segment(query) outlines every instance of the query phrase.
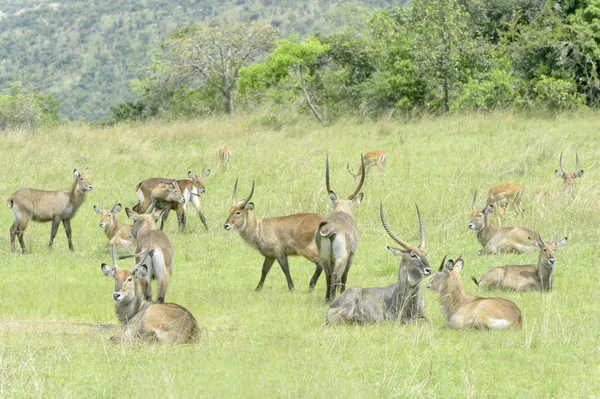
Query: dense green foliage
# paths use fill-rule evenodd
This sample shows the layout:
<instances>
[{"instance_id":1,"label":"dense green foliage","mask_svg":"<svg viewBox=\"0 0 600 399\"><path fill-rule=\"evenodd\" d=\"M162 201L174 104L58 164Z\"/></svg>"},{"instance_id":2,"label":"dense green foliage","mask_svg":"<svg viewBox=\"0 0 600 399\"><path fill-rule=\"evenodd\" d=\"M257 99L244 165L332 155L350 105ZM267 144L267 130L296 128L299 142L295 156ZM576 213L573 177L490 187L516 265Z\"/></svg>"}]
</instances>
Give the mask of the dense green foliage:
<instances>
[{"instance_id":1,"label":"dense green foliage","mask_svg":"<svg viewBox=\"0 0 600 399\"><path fill-rule=\"evenodd\" d=\"M0 130L15 130L30 133L38 126L44 126L49 127L59 123L59 105L57 100L53 96L37 92L30 87L26 87L20 82L16 82L0 92Z\"/></svg>"}]
</instances>

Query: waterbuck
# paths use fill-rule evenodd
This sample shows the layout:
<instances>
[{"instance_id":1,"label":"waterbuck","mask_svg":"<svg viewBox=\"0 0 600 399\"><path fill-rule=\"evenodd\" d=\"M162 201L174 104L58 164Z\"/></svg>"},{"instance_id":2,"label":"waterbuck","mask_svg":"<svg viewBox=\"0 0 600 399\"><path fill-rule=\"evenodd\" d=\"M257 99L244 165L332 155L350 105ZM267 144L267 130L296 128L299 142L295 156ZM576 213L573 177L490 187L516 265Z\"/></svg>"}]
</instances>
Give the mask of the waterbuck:
<instances>
[{"instance_id":1,"label":"waterbuck","mask_svg":"<svg viewBox=\"0 0 600 399\"><path fill-rule=\"evenodd\" d=\"M583 170L577 171L579 160L576 152L576 159L575 168L573 172L569 173L565 172L562 161L562 152L561 152L559 161L560 167L560 172L557 170L555 170L555 173L558 177L563 179L564 183L564 188L569 194L573 194L575 189L575 179L582 176L584 172Z\"/></svg>"},{"instance_id":2,"label":"waterbuck","mask_svg":"<svg viewBox=\"0 0 600 399\"><path fill-rule=\"evenodd\" d=\"M326 298L327 303L335 298L337 289L340 288L340 293L344 292L348 274L358 245L359 237L358 229L352 214L352 206L360 204L364 194L359 192L365 179L364 159L361 155L361 179L351 194L345 199L338 199L335 193L330 189L329 172L329 159L327 155L326 166L326 188L331 202L334 208L334 212L325 217L318 227L315 233L315 239L319 253L318 263L325 273L327 281Z\"/></svg>"},{"instance_id":3,"label":"waterbuck","mask_svg":"<svg viewBox=\"0 0 600 399\"><path fill-rule=\"evenodd\" d=\"M567 237L558 242L558 233L553 242L547 243L543 241L542 237L538 234L539 242L531 240L532 243L538 247L540 251L537 265L509 265L493 268L482 276L478 282L474 277L473 280L479 287L488 288L499 288L518 292L534 290L537 291L544 291L552 290L554 285L555 265L556 260L554 255L556 250L566 245Z\"/></svg>"},{"instance_id":4,"label":"waterbuck","mask_svg":"<svg viewBox=\"0 0 600 399\"><path fill-rule=\"evenodd\" d=\"M450 260L445 264L446 257L444 257L438 271L431 281L427 283L427 288L439 294L439 302L448 320L446 327L454 329L469 328L481 329L479 328L495 329L520 328L522 324L522 317L520 309L511 301L501 298L485 298L472 296L466 292L460 274L465 262L459 257L456 261Z\"/></svg>"},{"instance_id":5,"label":"waterbuck","mask_svg":"<svg viewBox=\"0 0 600 399\"><path fill-rule=\"evenodd\" d=\"M238 231L242 239L251 246L259 251L264 257L261 278L256 288L256 292L262 289L265 279L276 259L279 263L285 275L289 290L294 290L294 285L289 271L288 256L302 256L310 261L315 263L316 267L314 274L309 283L309 291L313 290L322 271L317 262L318 252L314 238L314 233L322 219L320 215L312 213L302 213L285 216L257 219L253 212L254 205L250 200L254 192L254 181L248 197L237 203L236 194L238 182L237 178L233 190L232 203L227 221L224 225L224 229Z\"/></svg>"},{"instance_id":6,"label":"waterbuck","mask_svg":"<svg viewBox=\"0 0 600 399\"><path fill-rule=\"evenodd\" d=\"M166 219L170 210L175 209L180 205L185 204L186 200L184 197L182 189L179 185L178 181L173 179L153 178L149 178L139 183L136 187L138 202L133 208L134 211L140 213L152 213L154 209L163 210L160 230L162 230ZM182 220L178 217L179 225L181 229Z\"/></svg>"},{"instance_id":7,"label":"waterbuck","mask_svg":"<svg viewBox=\"0 0 600 399\"><path fill-rule=\"evenodd\" d=\"M219 158L220 164L222 169L227 170L231 169L230 168L230 164L229 164L231 156L231 150L228 146L224 146L219 149Z\"/></svg>"},{"instance_id":8,"label":"waterbuck","mask_svg":"<svg viewBox=\"0 0 600 399\"><path fill-rule=\"evenodd\" d=\"M133 240L130 236L133 226L121 224L118 218L117 213L121 211L122 207L120 203L116 203L111 210L105 208L103 203L101 209L94 205L94 211L102 217L99 225L104 231L109 240L105 247L109 248L114 244L117 248L126 249L130 248L133 244Z\"/></svg>"},{"instance_id":9,"label":"waterbuck","mask_svg":"<svg viewBox=\"0 0 600 399\"><path fill-rule=\"evenodd\" d=\"M417 248L400 239L390 228L385 219L381 201L380 206L380 215L382 223L386 231L404 250L391 247L386 247L396 256L401 257L397 282L387 287L368 288L352 287L346 290L332 301L326 317L326 322L333 323L339 322L356 323L377 323L389 320L394 321L398 319L403 323L425 318L424 313L424 302L421 292L420 286L423 276L431 275L431 270L426 256L424 227L418 206L417 211L421 236L421 243Z\"/></svg>"},{"instance_id":10,"label":"waterbuck","mask_svg":"<svg viewBox=\"0 0 600 399\"><path fill-rule=\"evenodd\" d=\"M387 156L385 152L381 151L371 151L364 154L363 159L364 167L365 165L367 174L372 166L376 166L382 173L385 173L384 167L386 162ZM351 170L348 161L347 168L350 173L353 177L355 181L361 176L361 170L362 166L355 172Z\"/></svg>"},{"instance_id":11,"label":"waterbuck","mask_svg":"<svg viewBox=\"0 0 600 399\"><path fill-rule=\"evenodd\" d=\"M74 181L69 191L49 191L26 188L22 188L11 195L7 202L8 207L13 212L14 222L10 229L11 251L16 252L15 238L18 237L23 253L28 253L23 236L24 232L30 220L38 222L52 222L50 241L48 246L51 250L60 222L62 221L67 237L70 251L74 251L72 240L72 232L70 222L85 199L87 193L93 189L86 168L82 173L75 169L73 173Z\"/></svg>"},{"instance_id":12,"label":"waterbuck","mask_svg":"<svg viewBox=\"0 0 600 399\"><path fill-rule=\"evenodd\" d=\"M472 205L472 218L468 224L469 228L475 231L478 239L483 246L478 254L489 254L515 252L518 253L524 253L533 251L536 247L531 242L529 238L535 236L533 231L524 228L508 227L500 227L493 224L489 217L493 211L493 207L490 203L489 196L486 203L482 209L476 208L476 191L475 193Z\"/></svg>"},{"instance_id":13,"label":"waterbuck","mask_svg":"<svg viewBox=\"0 0 600 399\"><path fill-rule=\"evenodd\" d=\"M103 263L100 268L105 276L114 278L115 288L112 295L115 302L116 312L123 329L120 334L111 338L112 341L130 342L135 338L165 342L194 343L198 341L200 333L196 319L188 310L176 304L154 304L143 299L138 292L138 282L143 281L148 274L148 270L145 258L153 256L153 250L147 248L143 253L139 254L141 260L130 270L121 270L117 264L113 245L113 268Z\"/></svg>"},{"instance_id":14,"label":"waterbuck","mask_svg":"<svg viewBox=\"0 0 600 399\"><path fill-rule=\"evenodd\" d=\"M490 204L495 207L498 215L498 222L500 217L504 218L505 210L510 206L515 212L515 214L523 213L524 209L521 203L523 188L517 184L513 183L509 183L498 186L492 187L488 193L488 197L490 200Z\"/></svg>"},{"instance_id":15,"label":"waterbuck","mask_svg":"<svg viewBox=\"0 0 600 399\"><path fill-rule=\"evenodd\" d=\"M157 228L156 222L161 215L161 212L156 212L152 214L140 214L126 207L125 211L130 220L134 222L132 230L132 235L137 241L137 254L121 256L120 258L136 257L136 261L140 263L140 258L139 254L145 249L149 249L150 253L142 263L147 267L148 271L144 278L139 281L146 301L152 301L151 287L150 285L151 279L157 280L159 285L157 302L164 303L166 293L169 283L174 263L174 251L171 243L165 233Z\"/></svg>"}]
</instances>

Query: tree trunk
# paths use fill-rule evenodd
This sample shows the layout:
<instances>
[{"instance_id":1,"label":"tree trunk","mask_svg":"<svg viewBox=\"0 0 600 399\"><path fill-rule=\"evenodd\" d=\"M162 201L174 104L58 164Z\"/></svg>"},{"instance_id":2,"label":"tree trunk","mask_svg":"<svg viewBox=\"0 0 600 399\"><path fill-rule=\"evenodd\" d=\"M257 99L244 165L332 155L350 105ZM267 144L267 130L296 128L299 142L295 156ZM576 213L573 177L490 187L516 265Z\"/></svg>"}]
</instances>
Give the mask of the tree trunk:
<instances>
[{"instance_id":1,"label":"tree trunk","mask_svg":"<svg viewBox=\"0 0 600 399\"><path fill-rule=\"evenodd\" d=\"M323 120L312 103L308 94L306 90L304 76L302 70L301 71L300 69L299 74L301 85L301 90L307 103L309 107L313 113L322 124L325 124Z\"/></svg>"}]
</instances>

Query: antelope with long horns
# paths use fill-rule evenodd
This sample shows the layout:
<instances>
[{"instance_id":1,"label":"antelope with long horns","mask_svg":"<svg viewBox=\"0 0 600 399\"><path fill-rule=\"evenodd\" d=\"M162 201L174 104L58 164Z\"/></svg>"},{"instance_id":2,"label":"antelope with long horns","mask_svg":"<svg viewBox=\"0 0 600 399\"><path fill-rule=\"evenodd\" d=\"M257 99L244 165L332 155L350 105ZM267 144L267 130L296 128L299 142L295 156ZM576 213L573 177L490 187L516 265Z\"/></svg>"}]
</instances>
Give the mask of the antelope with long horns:
<instances>
[{"instance_id":1,"label":"antelope with long horns","mask_svg":"<svg viewBox=\"0 0 600 399\"><path fill-rule=\"evenodd\" d=\"M567 237L565 237L559 242L557 233L553 242L545 242L538 233L539 241L531 240L532 244L539 247L539 256L537 265L509 265L493 268L482 276L478 282L475 278L472 278L476 285L483 288L498 288L517 292L534 290L537 291L545 291L552 290L554 285L555 265L556 261L555 256L555 251L567 244Z\"/></svg>"},{"instance_id":2,"label":"antelope with long horns","mask_svg":"<svg viewBox=\"0 0 600 399\"><path fill-rule=\"evenodd\" d=\"M359 235L358 229L352 214L352 206L359 205L364 195L360 191L365 179L364 159L361 155L361 179L351 194L345 199L338 199L330 187L329 159L327 155L326 166L326 188L331 202L334 208L334 212L325 217L318 227L315 233L315 238L319 252L319 265L325 273L327 281L326 298L328 302L335 298L337 289L340 288L340 293L344 292L348 274L358 245Z\"/></svg>"},{"instance_id":3,"label":"antelope with long horns","mask_svg":"<svg viewBox=\"0 0 600 399\"><path fill-rule=\"evenodd\" d=\"M574 170L570 173L565 172L562 161L562 152L561 152L559 161L560 167L560 173L558 170L554 170L557 177L562 178L564 182L564 188L569 194L573 194L575 189L575 179L582 176L585 171L581 170L577 171L579 162L577 152L576 155L576 161Z\"/></svg>"},{"instance_id":4,"label":"antelope with long horns","mask_svg":"<svg viewBox=\"0 0 600 399\"><path fill-rule=\"evenodd\" d=\"M109 248L114 244L117 248L126 249L130 248L133 244L133 240L130 236L133 226L129 225L123 225L119 220L117 213L121 211L122 207L120 203L115 204L112 209L104 209L104 203L102 203L102 208L99 208L94 204L94 211L102 217L99 225L104 231L109 240L105 247Z\"/></svg>"},{"instance_id":5,"label":"antelope with long horns","mask_svg":"<svg viewBox=\"0 0 600 399\"><path fill-rule=\"evenodd\" d=\"M366 168L366 174L372 166L376 166L382 173L385 173L384 167L387 159L386 153L382 151L371 151L364 154L363 159L363 163ZM360 178L361 174L361 170L362 166L355 172L351 170L348 161L347 168L350 173L353 177L355 181Z\"/></svg>"},{"instance_id":6,"label":"antelope with long horns","mask_svg":"<svg viewBox=\"0 0 600 399\"><path fill-rule=\"evenodd\" d=\"M386 287L368 288L352 287L346 290L332 301L326 317L326 322L333 323L341 322L354 323L377 323L385 321L394 321L399 319L403 323L425 318L424 313L424 302L420 287L423 276L431 275L431 270L426 256L424 227L418 205L417 211L421 236L421 242L417 248L401 239L392 231L385 219L383 209L382 202L380 202L380 215L382 223L386 231L394 241L405 249L386 247L396 256L401 257L398 274L398 282Z\"/></svg>"},{"instance_id":7,"label":"antelope with long horns","mask_svg":"<svg viewBox=\"0 0 600 399\"><path fill-rule=\"evenodd\" d=\"M73 173L74 181L69 191L49 191L27 188L21 188L10 196L7 202L8 207L13 212L14 222L10 229L11 251L16 252L15 238L18 238L23 253L28 253L23 236L26 228L30 220L38 222L52 222L50 241L48 246L51 250L59 225L62 221L67 236L69 249L74 252L72 240L71 220L84 201L88 192L93 189L86 169L80 173L76 168Z\"/></svg>"},{"instance_id":8,"label":"antelope with long horns","mask_svg":"<svg viewBox=\"0 0 600 399\"><path fill-rule=\"evenodd\" d=\"M316 268L309 285L309 291L313 290L322 271L317 262L318 252L314 237L314 233L322 219L320 215L312 213L302 213L285 216L257 219L254 213L254 204L250 201L254 192L254 181L249 196L237 202L236 195L238 181L237 178L233 190L232 203L229 215L223 229L237 231L245 242L260 252L264 259L261 277L255 291L262 290L266 277L276 259L285 274L289 290L293 290L294 286L289 269L288 256L302 256L315 264Z\"/></svg>"},{"instance_id":9,"label":"antelope with long horns","mask_svg":"<svg viewBox=\"0 0 600 399\"><path fill-rule=\"evenodd\" d=\"M196 319L188 310L181 306L173 303L165 304L161 303L157 304L145 300L138 292L138 283L144 280L148 273L146 262L147 257L153 257L152 251L148 246L143 253L137 254L140 258L139 262L130 270L123 270L118 267L116 259L114 245L112 252L113 264L112 268L106 264L101 264L101 269L104 275L114 279L115 287L112 295L115 302L116 312L123 329L121 333L111 338L112 341L130 342L135 338L163 342L194 343L198 341L200 333Z\"/></svg>"},{"instance_id":10,"label":"antelope with long horns","mask_svg":"<svg viewBox=\"0 0 600 399\"><path fill-rule=\"evenodd\" d=\"M522 327L522 317L520 309L511 301L501 298L485 298L473 296L467 293L460 275L465 262L459 257L456 261L450 260L445 264L446 257L444 257L438 271L431 281L427 283L427 289L439 293L439 302L448 320L446 327L454 329L470 328L479 329L497 329L518 328Z\"/></svg>"}]
</instances>

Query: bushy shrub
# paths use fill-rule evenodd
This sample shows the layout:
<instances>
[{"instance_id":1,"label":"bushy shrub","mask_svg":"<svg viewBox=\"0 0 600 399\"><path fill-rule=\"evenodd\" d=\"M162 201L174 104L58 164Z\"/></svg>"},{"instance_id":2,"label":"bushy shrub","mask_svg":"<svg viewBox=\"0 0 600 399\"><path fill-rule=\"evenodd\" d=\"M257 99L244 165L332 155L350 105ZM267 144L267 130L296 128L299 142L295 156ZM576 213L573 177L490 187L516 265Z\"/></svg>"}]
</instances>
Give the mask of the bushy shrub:
<instances>
[{"instance_id":1,"label":"bushy shrub","mask_svg":"<svg viewBox=\"0 0 600 399\"><path fill-rule=\"evenodd\" d=\"M585 104L585 96L577 92L575 82L570 81L563 79L546 76L543 75L533 86L533 91L536 96L534 100L536 105L553 110L568 109L575 109Z\"/></svg>"}]
</instances>

